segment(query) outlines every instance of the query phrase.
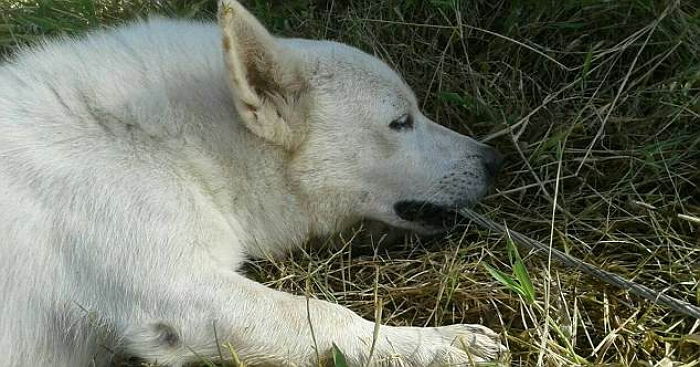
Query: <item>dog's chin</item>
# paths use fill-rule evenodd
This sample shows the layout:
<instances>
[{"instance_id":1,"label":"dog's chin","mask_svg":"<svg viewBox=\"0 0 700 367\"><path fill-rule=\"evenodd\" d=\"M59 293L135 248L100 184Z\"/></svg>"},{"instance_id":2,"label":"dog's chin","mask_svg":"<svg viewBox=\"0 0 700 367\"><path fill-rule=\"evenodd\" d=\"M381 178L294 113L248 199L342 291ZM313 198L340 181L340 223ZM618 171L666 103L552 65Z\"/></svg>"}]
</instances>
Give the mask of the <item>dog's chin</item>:
<instances>
[{"instance_id":1,"label":"dog's chin","mask_svg":"<svg viewBox=\"0 0 700 367\"><path fill-rule=\"evenodd\" d=\"M406 224L404 226L414 231L426 234L433 234L445 231L453 227L457 222L459 218L457 211L458 208L467 206L467 204L463 205L448 206L424 201L417 201L407 200L398 202L393 206L395 214Z\"/></svg>"}]
</instances>

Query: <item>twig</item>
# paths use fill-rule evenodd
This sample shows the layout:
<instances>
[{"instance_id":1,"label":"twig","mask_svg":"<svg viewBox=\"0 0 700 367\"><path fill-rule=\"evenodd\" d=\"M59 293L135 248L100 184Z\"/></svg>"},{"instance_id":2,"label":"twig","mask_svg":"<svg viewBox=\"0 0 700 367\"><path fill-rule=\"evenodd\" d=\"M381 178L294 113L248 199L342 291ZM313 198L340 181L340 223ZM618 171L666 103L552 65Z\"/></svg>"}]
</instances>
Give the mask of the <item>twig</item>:
<instances>
[{"instance_id":1,"label":"twig","mask_svg":"<svg viewBox=\"0 0 700 367\"><path fill-rule=\"evenodd\" d=\"M663 305L675 311L695 318L700 320L700 307L691 304L685 301L677 299L626 279L618 275L599 268L571 256L567 254L526 236L518 232L508 229L511 237L514 241L522 246L548 253L551 251L551 257L564 265L570 266L575 269L597 278L607 283L628 291L654 303L659 305ZM505 234L506 230L505 226L494 222L487 218L469 209L462 209L458 212L463 216L486 228L499 233Z\"/></svg>"}]
</instances>

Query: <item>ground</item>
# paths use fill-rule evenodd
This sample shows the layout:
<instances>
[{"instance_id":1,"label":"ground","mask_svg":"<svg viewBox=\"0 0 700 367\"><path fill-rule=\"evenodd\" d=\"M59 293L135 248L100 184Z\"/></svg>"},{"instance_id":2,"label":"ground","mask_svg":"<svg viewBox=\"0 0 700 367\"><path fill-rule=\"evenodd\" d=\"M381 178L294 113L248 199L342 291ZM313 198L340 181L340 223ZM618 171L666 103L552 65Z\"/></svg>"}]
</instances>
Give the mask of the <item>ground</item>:
<instances>
[{"instance_id":1,"label":"ground","mask_svg":"<svg viewBox=\"0 0 700 367\"><path fill-rule=\"evenodd\" d=\"M700 4L691 1L625 0L495 0L304 0L270 1L243 1L268 26L281 35L339 40L376 54L400 71L415 90L427 116L460 132L485 139L506 154L506 166L493 192L476 210L495 221L595 265L692 304L700 304L700 28ZM344 304L363 316L394 325L444 325L454 323L482 323L500 332L512 351L513 366L619 365L624 366L700 366L700 320L657 305L552 261L520 247L522 262L510 261L506 237L464 220L450 234L429 239L371 234L363 229L332 238L319 250L301 252L288 261L255 261L247 267L249 276L276 288ZM213 1L82 0L0 1L0 54L8 58L17 47L37 41L47 35L74 34L155 13L181 17L211 19L216 8ZM509 285L499 281L488 268L515 275Z\"/></svg>"}]
</instances>

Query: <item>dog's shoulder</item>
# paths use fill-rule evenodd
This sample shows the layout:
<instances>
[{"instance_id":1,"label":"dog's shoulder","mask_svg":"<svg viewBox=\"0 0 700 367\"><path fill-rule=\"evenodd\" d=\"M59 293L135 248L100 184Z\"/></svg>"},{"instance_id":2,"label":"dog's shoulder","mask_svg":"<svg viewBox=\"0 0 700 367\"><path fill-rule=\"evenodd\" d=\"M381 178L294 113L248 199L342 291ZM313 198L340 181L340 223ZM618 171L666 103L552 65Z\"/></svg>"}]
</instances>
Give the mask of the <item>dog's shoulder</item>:
<instances>
[{"instance_id":1,"label":"dog's shoulder","mask_svg":"<svg viewBox=\"0 0 700 367\"><path fill-rule=\"evenodd\" d=\"M49 86L64 89L83 89L99 94L111 89L116 90L125 85L136 87L163 81L168 78L176 80L202 69L212 68L220 58L219 37L216 26L212 23L177 20L160 17L155 17L107 28L99 29L79 37L64 36L46 39L21 49L11 56L9 61L0 65L0 98L13 94L14 98L5 98L5 102L23 97L36 96L36 90Z\"/></svg>"},{"instance_id":2,"label":"dog's shoulder","mask_svg":"<svg viewBox=\"0 0 700 367\"><path fill-rule=\"evenodd\" d=\"M223 63L220 48L220 36L214 23L179 20L155 17L92 32L79 38L64 37L49 39L20 51L8 62L0 66L0 110L5 111L0 116L0 128L27 129L60 125L60 130L90 126L119 125L123 122L147 129L151 128L162 129L157 120L170 117L173 129L179 129L177 123L183 112L202 115L206 111L222 110L230 115L227 105L228 92L223 76ZM144 123L156 123L149 127Z\"/></svg>"},{"instance_id":3,"label":"dog's shoulder","mask_svg":"<svg viewBox=\"0 0 700 367\"><path fill-rule=\"evenodd\" d=\"M0 65L0 70L23 68L32 68L39 70L50 68L56 69L72 65L77 68L86 66L90 69L99 68L99 61L127 59L137 56L143 60L178 57L183 58L196 58L203 50L205 55L212 51L212 42L220 40L215 23L166 18L161 16L155 16L107 27L99 28L80 36L68 36L48 37L30 45L18 47L10 61Z\"/></svg>"}]
</instances>

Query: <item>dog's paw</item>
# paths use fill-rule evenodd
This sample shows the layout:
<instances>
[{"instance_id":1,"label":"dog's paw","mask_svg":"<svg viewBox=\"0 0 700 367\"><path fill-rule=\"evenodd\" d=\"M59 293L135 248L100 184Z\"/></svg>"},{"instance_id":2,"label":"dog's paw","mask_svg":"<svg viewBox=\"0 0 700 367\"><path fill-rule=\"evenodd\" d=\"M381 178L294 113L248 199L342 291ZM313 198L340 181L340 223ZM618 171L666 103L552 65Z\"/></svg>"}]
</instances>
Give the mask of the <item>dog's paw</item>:
<instances>
[{"instance_id":1,"label":"dog's paw","mask_svg":"<svg viewBox=\"0 0 700 367\"><path fill-rule=\"evenodd\" d=\"M432 365L438 366L455 365L470 365L479 362L495 361L502 360L507 354L507 348L500 343L499 335L488 328L480 325L468 325L463 324L434 328L431 330L438 335L440 344L439 348L440 352L436 354L436 360Z\"/></svg>"},{"instance_id":2,"label":"dog's paw","mask_svg":"<svg viewBox=\"0 0 700 367\"><path fill-rule=\"evenodd\" d=\"M507 363L508 353L507 348L501 344L499 336L490 329L480 325L469 325L462 324L433 328L394 328L385 340L390 346L388 353L373 361L372 365L383 366L426 366L435 367L458 366L497 365Z\"/></svg>"}]
</instances>

